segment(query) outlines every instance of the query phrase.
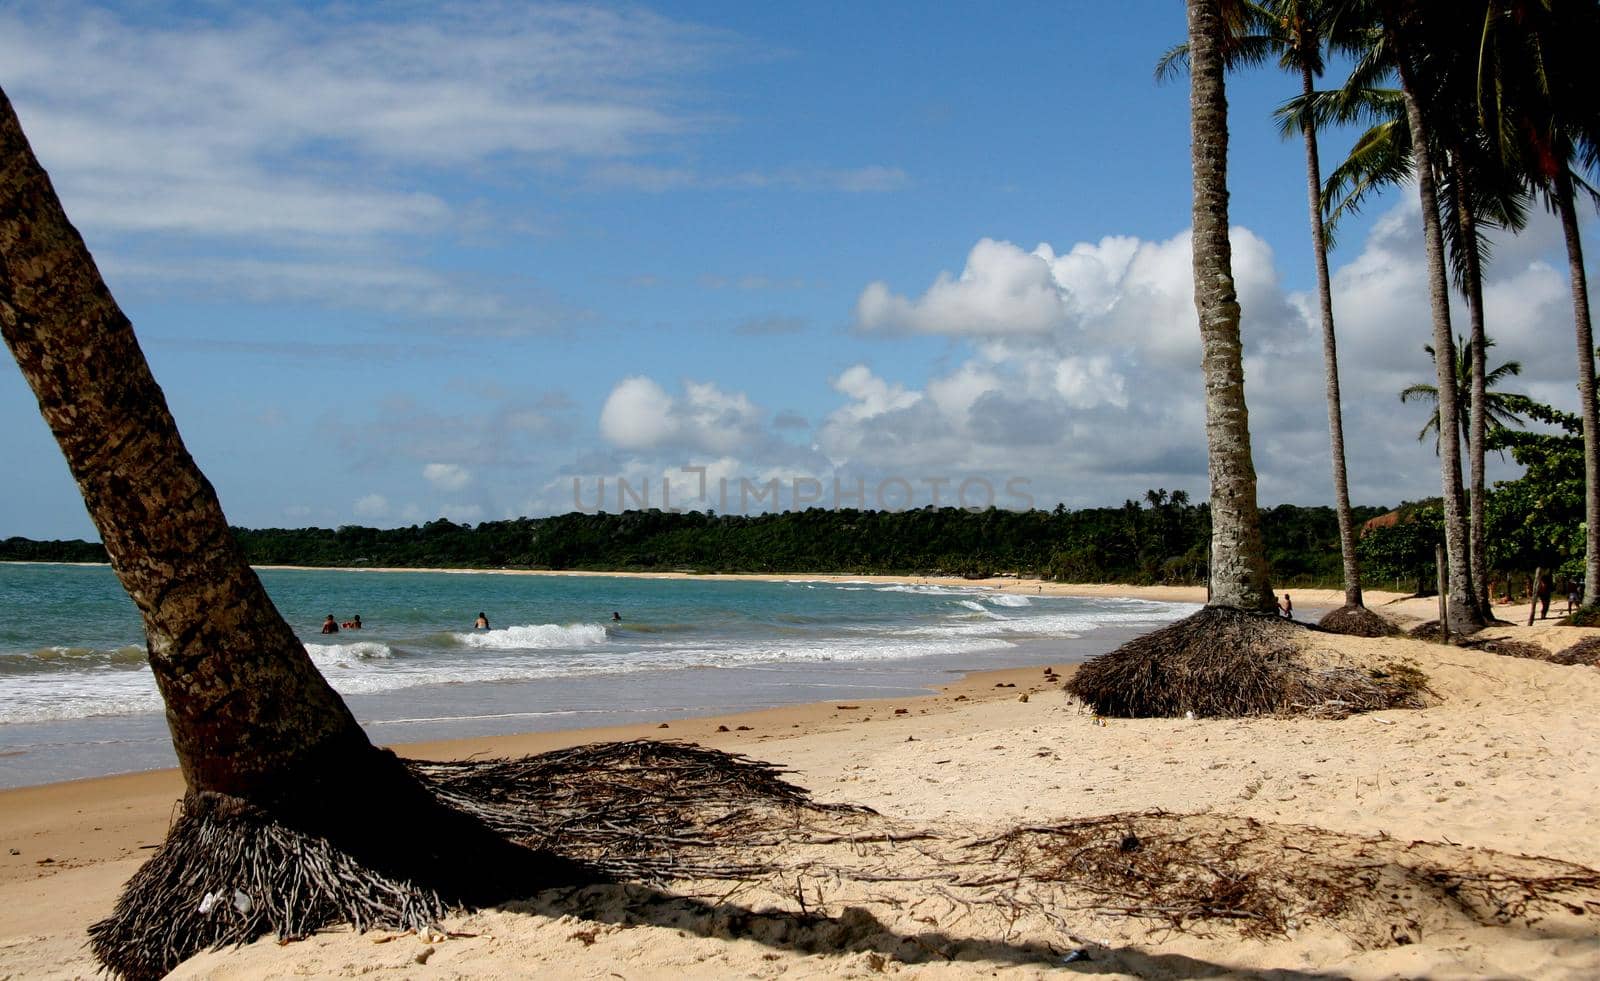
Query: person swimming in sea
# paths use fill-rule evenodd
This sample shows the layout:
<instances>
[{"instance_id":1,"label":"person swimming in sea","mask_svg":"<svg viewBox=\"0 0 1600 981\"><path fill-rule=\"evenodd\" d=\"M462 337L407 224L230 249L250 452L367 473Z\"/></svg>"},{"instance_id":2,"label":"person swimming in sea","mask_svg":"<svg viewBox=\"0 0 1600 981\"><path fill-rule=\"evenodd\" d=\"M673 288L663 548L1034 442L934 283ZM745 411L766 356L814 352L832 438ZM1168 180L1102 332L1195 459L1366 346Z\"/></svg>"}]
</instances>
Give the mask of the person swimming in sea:
<instances>
[{"instance_id":1,"label":"person swimming in sea","mask_svg":"<svg viewBox=\"0 0 1600 981\"><path fill-rule=\"evenodd\" d=\"M361 615L357 614L349 621L345 621L340 625L345 629L358 630L362 629Z\"/></svg>"},{"instance_id":2,"label":"person swimming in sea","mask_svg":"<svg viewBox=\"0 0 1600 981\"><path fill-rule=\"evenodd\" d=\"M326 616L325 620L321 626L321 634L334 634L338 633L340 628L333 615L331 613Z\"/></svg>"},{"instance_id":3,"label":"person swimming in sea","mask_svg":"<svg viewBox=\"0 0 1600 981\"><path fill-rule=\"evenodd\" d=\"M488 619L484 612L480 611L474 624L474 629L489 630L490 626Z\"/></svg>"},{"instance_id":4,"label":"person swimming in sea","mask_svg":"<svg viewBox=\"0 0 1600 981\"><path fill-rule=\"evenodd\" d=\"M622 619L620 612L614 611L611 618L613 622L620 622Z\"/></svg>"}]
</instances>

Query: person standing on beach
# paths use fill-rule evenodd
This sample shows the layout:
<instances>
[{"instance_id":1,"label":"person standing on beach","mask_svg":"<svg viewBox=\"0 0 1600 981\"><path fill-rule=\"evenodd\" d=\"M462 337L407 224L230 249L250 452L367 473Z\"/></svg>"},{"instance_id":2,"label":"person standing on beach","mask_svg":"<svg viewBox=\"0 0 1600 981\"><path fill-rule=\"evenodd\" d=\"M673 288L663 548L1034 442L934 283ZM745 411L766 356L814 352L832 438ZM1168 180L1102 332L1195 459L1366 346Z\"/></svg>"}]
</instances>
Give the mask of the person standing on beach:
<instances>
[{"instance_id":1,"label":"person standing on beach","mask_svg":"<svg viewBox=\"0 0 1600 981\"><path fill-rule=\"evenodd\" d=\"M1553 584L1550 574L1544 573L1538 581L1536 589L1536 596L1540 605L1540 619L1546 619L1553 592Z\"/></svg>"},{"instance_id":2,"label":"person standing on beach","mask_svg":"<svg viewBox=\"0 0 1600 981\"><path fill-rule=\"evenodd\" d=\"M321 634L335 634L339 632L339 627L333 615L331 613L327 615L325 620L321 626Z\"/></svg>"},{"instance_id":3,"label":"person standing on beach","mask_svg":"<svg viewBox=\"0 0 1600 981\"><path fill-rule=\"evenodd\" d=\"M484 612L480 611L474 625L474 629L489 630L490 626L489 622Z\"/></svg>"},{"instance_id":4,"label":"person standing on beach","mask_svg":"<svg viewBox=\"0 0 1600 981\"><path fill-rule=\"evenodd\" d=\"M1280 612L1283 617L1287 619L1293 619L1293 610L1292 601L1289 594L1285 593L1279 607Z\"/></svg>"}]
</instances>

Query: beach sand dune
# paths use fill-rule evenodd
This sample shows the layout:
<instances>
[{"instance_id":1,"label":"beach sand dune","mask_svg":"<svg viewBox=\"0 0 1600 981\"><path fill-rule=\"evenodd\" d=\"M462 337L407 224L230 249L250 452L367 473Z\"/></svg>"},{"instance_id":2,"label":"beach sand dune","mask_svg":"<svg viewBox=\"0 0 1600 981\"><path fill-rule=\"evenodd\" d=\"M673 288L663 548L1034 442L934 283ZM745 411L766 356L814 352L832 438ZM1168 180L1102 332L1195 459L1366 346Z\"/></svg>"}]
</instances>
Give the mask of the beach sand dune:
<instances>
[{"instance_id":1,"label":"beach sand dune","mask_svg":"<svg viewBox=\"0 0 1600 981\"><path fill-rule=\"evenodd\" d=\"M1431 677L1436 705L1344 719L1108 720L1102 726L1039 668L974 675L930 698L799 707L718 719L406 748L421 759L531 752L603 738L676 738L775 762L819 801L867 805L876 815L790 809L752 855L769 869L743 880L705 879L541 893L515 905L451 918L437 936L332 931L282 946L271 940L192 958L176 978L345 977L873 977L1041 977L1068 969L1111 976L1450 977L1600 977L1600 893L1589 883L1600 857L1592 820L1600 803L1600 672L1395 638L1367 640L1307 633L1306 643L1353 662L1411 660ZM86 925L109 910L117 889L159 838L180 787L172 773L155 773L0 793L0 977L87 977L95 969L82 947ZM1170 911L1196 902L1181 889L1247 879L1276 900L1280 918L1196 919ZM1507 636L1555 649L1599 632L1548 626L1496 628ZM1516 882L1541 880L1549 902L1529 903ZM1059 870L1108 869L1100 877L1056 882Z\"/></svg>"}]
</instances>

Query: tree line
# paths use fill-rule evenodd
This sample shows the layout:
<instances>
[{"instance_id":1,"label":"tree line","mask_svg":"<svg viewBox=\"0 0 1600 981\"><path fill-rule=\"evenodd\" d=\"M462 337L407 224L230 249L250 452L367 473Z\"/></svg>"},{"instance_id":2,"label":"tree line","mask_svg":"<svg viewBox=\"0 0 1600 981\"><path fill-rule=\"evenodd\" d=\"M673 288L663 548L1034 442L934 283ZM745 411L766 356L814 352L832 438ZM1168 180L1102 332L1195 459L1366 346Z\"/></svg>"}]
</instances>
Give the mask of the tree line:
<instances>
[{"instance_id":1,"label":"tree line","mask_svg":"<svg viewBox=\"0 0 1600 981\"><path fill-rule=\"evenodd\" d=\"M926 508L902 511L812 509L751 515L636 510L619 513L580 513L468 524L442 519L395 529L361 527L232 530L250 564L304 566L760 573L918 574L976 577L1010 574L1076 582L1192 585L1206 580L1211 508L1190 503L1186 492L1158 489L1118 507L1016 511L999 509ZM1277 581L1301 586L1337 582L1341 574L1337 518L1332 508L1283 505L1263 511L1263 528L1269 562ZM105 562L107 553L97 542L0 540L0 561ZM1360 520L1383 513L1381 508L1356 508Z\"/></svg>"}]
</instances>

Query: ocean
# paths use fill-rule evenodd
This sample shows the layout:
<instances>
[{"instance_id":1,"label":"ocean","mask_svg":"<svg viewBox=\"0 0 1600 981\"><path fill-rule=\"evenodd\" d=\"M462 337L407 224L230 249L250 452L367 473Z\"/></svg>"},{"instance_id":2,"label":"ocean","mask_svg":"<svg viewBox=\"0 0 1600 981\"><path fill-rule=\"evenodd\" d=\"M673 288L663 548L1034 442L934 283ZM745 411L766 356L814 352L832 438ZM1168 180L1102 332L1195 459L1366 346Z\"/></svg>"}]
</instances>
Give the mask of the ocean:
<instances>
[{"instance_id":1,"label":"ocean","mask_svg":"<svg viewBox=\"0 0 1600 981\"><path fill-rule=\"evenodd\" d=\"M259 573L272 599L303 639L310 656L376 741L383 744L629 723L835 699L919 694L961 672L1047 663L1075 664L1134 635L1197 610L1190 604L1023 595L979 587L792 579L774 582L622 577L266 569ZM175 765L137 613L108 567L0 563L0 786L10 787ZM340 622L360 615L365 628L322 636L319 625L330 612ZM486 613L491 630L472 629L478 612Z\"/></svg>"}]
</instances>

